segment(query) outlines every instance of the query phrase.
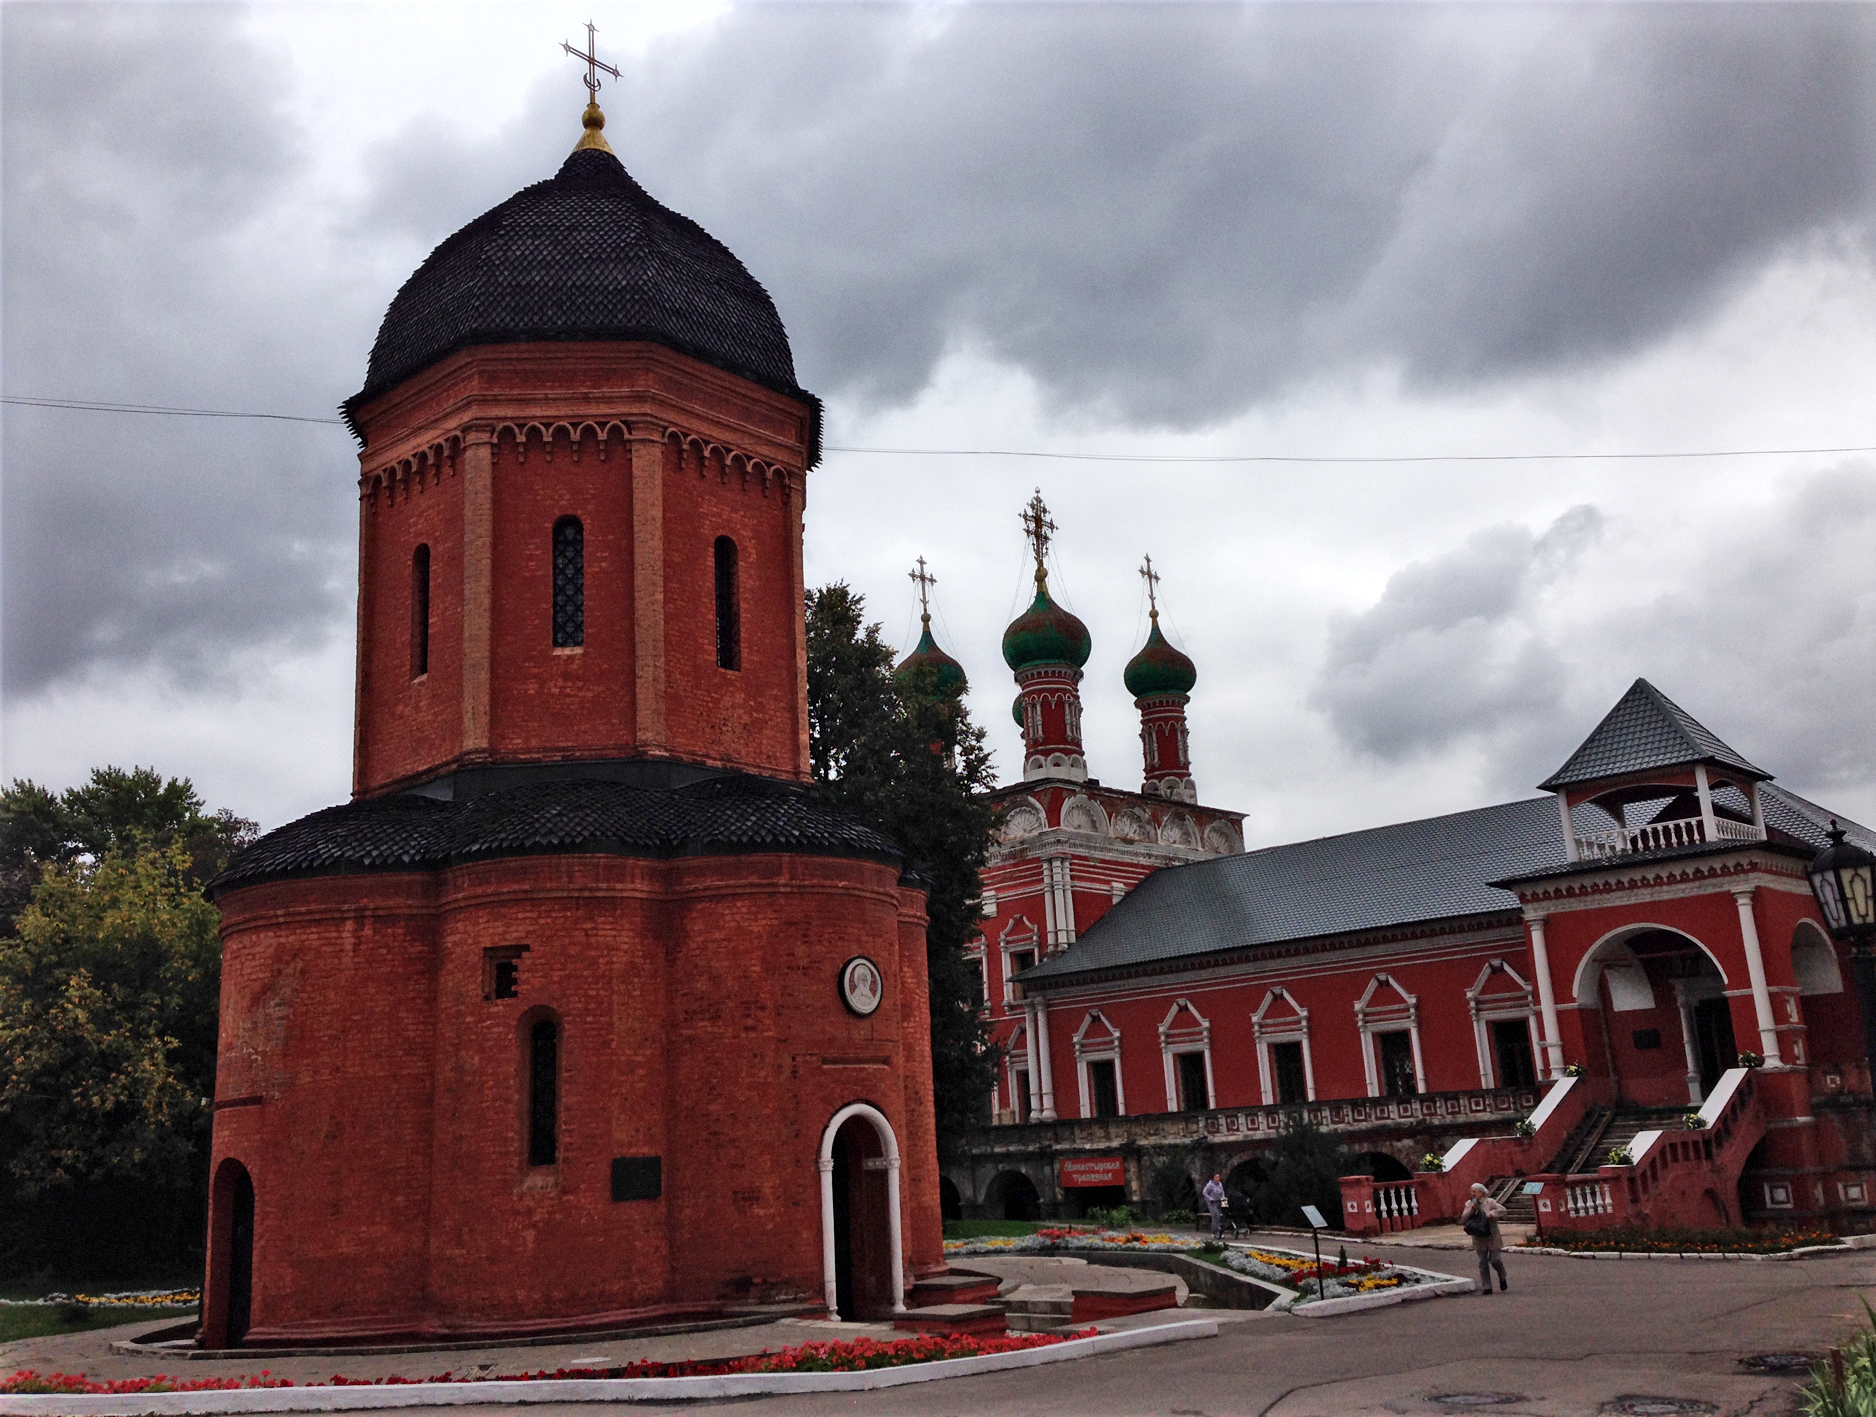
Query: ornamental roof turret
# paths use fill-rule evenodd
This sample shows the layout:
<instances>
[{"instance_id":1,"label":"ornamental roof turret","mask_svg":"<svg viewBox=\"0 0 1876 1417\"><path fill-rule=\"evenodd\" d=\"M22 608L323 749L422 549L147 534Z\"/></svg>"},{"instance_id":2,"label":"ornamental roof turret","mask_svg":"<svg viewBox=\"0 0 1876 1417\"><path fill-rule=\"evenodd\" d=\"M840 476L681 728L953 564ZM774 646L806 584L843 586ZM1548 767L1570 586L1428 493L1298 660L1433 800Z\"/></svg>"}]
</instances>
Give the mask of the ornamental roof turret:
<instances>
[{"instance_id":1,"label":"ornamental roof turret","mask_svg":"<svg viewBox=\"0 0 1876 1417\"><path fill-rule=\"evenodd\" d=\"M1055 603L1049 595L1045 557L1050 533L1055 529L1038 491L1022 516L1034 552L1036 596L1032 604L1007 627L1002 643L1002 654L1012 671L1044 665L1063 665L1079 671L1091 655L1091 637L1083 621Z\"/></svg>"},{"instance_id":2,"label":"ornamental roof turret","mask_svg":"<svg viewBox=\"0 0 1876 1417\"><path fill-rule=\"evenodd\" d=\"M1766 780L1772 776L1755 766L1643 678L1639 678L1565 764L1539 786L1550 791L1606 779L1696 764L1710 764L1746 782Z\"/></svg>"},{"instance_id":3,"label":"ornamental roof turret","mask_svg":"<svg viewBox=\"0 0 1876 1417\"><path fill-rule=\"evenodd\" d=\"M1124 683L1135 698L1189 694L1196 681L1196 670L1192 660L1163 637L1155 610L1151 616L1151 628L1145 644L1128 663L1124 672Z\"/></svg>"},{"instance_id":4,"label":"ornamental roof turret","mask_svg":"<svg viewBox=\"0 0 1876 1417\"><path fill-rule=\"evenodd\" d=\"M349 424L365 404L452 353L472 345L545 341L646 341L664 346L791 397L819 403L798 387L789 342L770 295L738 258L694 221L659 204L631 177L599 132L605 120L593 103L584 118L586 133L554 177L528 186L444 240L405 283L389 307L372 350L364 387L342 406Z\"/></svg>"}]
</instances>

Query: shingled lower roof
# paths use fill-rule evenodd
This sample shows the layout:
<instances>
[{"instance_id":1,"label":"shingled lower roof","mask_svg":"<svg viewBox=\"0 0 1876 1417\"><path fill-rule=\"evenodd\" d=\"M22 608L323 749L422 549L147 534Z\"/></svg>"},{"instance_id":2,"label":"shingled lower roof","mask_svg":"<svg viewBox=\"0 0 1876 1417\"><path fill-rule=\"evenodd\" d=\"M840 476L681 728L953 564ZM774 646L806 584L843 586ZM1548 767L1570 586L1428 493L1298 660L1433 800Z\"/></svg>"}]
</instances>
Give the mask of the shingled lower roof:
<instances>
[{"instance_id":1,"label":"shingled lower roof","mask_svg":"<svg viewBox=\"0 0 1876 1417\"><path fill-rule=\"evenodd\" d=\"M1771 775L1757 768L1643 678L1638 679L1564 765L1540 786L1544 791L1655 770L1712 762L1755 780L1767 780Z\"/></svg>"},{"instance_id":2,"label":"shingled lower roof","mask_svg":"<svg viewBox=\"0 0 1876 1417\"><path fill-rule=\"evenodd\" d=\"M757 777L728 775L668 790L586 779L529 783L454 803L409 793L365 799L315 813L267 834L240 855L208 886L211 895L269 880L368 871L420 871L472 860L543 854L603 853L647 857L775 852L852 857L899 864L903 854L894 842L819 801L809 789Z\"/></svg>"}]
</instances>

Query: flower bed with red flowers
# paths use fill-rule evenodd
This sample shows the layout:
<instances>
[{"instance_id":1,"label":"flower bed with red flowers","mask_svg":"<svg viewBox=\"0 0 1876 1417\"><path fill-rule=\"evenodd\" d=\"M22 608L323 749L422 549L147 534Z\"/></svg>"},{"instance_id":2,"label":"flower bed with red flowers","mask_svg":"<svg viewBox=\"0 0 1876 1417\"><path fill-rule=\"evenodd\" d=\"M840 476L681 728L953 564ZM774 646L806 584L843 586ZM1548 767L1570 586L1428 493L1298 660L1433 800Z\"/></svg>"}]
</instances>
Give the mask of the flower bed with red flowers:
<instances>
[{"instance_id":1,"label":"flower bed with red flowers","mask_svg":"<svg viewBox=\"0 0 1876 1417\"><path fill-rule=\"evenodd\" d=\"M1527 1247L1580 1251L1675 1254L1773 1254L1800 1248L1841 1244L1841 1237L1827 1230L1767 1229L1690 1229L1664 1228L1655 1230L1611 1229L1577 1232L1553 1230L1520 1242Z\"/></svg>"},{"instance_id":2,"label":"flower bed with red flowers","mask_svg":"<svg viewBox=\"0 0 1876 1417\"><path fill-rule=\"evenodd\" d=\"M23 1369L0 1381L0 1393L94 1395L240 1390L302 1386L356 1386L483 1381L531 1381L694 1377L752 1373L847 1372L1021 1351L1093 1335L1093 1328L1066 1334L927 1335L901 1340L882 1341L866 1338L832 1342L812 1342L778 1351L720 1360L645 1361L607 1368L568 1368L504 1374L489 1378L459 1377L449 1373L426 1377L349 1378L338 1374L322 1382L296 1383L263 1370L257 1375L187 1379L166 1375L92 1382L82 1374L45 1374Z\"/></svg>"}]
</instances>

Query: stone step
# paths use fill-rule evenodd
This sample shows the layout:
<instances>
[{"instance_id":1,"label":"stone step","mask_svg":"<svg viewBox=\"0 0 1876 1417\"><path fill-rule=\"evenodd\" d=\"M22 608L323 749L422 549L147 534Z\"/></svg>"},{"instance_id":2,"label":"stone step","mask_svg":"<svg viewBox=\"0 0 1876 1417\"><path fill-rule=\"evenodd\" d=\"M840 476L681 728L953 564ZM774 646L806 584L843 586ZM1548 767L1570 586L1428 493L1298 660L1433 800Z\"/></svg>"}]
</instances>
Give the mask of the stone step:
<instances>
[{"instance_id":1,"label":"stone step","mask_svg":"<svg viewBox=\"0 0 1876 1417\"><path fill-rule=\"evenodd\" d=\"M1000 1283L996 1276L954 1270L944 1274L929 1276L918 1280L907 1297L908 1307L921 1308L942 1304L983 1304L996 1302Z\"/></svg>"},{"instance_id":2,"label":"stone step","mask_svg":"<svg viewBox=\"0 0 1876 1417\"><path fill-rule=\"evenodd\" d=\"M1008 1330L1005 1306L999 1303L957 1304L946 1303L919 1307L894 1316L894 1327L899 1330L918 1333L1001 1334Z\"/></svg>"}]
</instances>

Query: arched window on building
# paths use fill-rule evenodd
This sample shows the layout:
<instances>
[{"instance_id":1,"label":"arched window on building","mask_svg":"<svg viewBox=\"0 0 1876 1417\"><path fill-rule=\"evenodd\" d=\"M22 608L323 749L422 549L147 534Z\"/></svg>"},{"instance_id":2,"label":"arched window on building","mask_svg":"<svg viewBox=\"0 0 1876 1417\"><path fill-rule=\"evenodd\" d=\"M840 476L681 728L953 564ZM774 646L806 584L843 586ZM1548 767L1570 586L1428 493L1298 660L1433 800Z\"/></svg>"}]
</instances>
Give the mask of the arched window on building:
<instances>
[{"instance_id":1,"label":"arched window on building","mask_svg":"<svg viewBox=\"0 0 1876 1417\"><path fill-rule=\"evenodd\" d=\"M539 1017L527 1027L527 1157L529 1166L552 1166L558 1162L558 1092L560 1029L556 1020L550 1017Z\"/></svg>"},{"instance_id":2,"label":"arched window on building","mask_svg":"<svg viewBox=\"0 0 1876 1417\"><path fill-rule=\"evenodd\" d=\"M717 666L729 670L740 670L740 606L738 548L733 538L721 536L715 540L714 556Z\"/></svg>"},{"instance_id":3,"label":"arched window on building","mask_svg":"<svg viewBox=\"0 0 1876 1417\"><path fill-rule=\"evenodd\" d=\"M553 589L552 608L552 642L555 648L580 647L584 642L584 559L583 526L578 518L566 515L554 523L552 542Z\"/></svg>"},{"instance_id":4,"label":"arched window on building","mask_svg":"<svg viewBox=\"0 0 1876 1417\"><path fill-rule=\"evenodd\" d=\"M416 547L412 555L410 613L410 675L414 679L427 674L429 666L430 614L430 548L426 543Z\"/></svg>"}]
</instances>

